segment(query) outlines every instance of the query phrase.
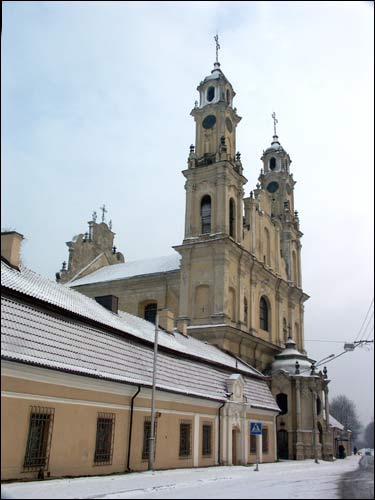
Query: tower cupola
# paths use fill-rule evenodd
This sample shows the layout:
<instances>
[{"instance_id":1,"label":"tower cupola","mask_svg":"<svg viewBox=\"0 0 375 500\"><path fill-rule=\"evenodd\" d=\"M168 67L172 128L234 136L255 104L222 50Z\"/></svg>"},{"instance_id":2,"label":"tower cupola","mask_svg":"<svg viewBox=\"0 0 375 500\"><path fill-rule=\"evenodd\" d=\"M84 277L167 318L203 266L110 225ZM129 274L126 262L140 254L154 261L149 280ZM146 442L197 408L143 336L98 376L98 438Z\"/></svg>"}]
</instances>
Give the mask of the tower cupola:
<instances>
[{"instance_id":1,"label":"tower cupola","mask_svg":"<svg viewBox=\"0 0 375 500\"><path fill-rule=\"evenodd\" d=\"M273 139L270 146L265 150L263 152L261 159L263 162L263 174L266 175L275 172L284 172L289 173L289 169L291 160L288 154L284 149L280 143L279 139L276 132L276 125L279 121L276 119L276 115L273 111L272 116L274 123L274 132Z\"/></svg>"}]
</instances>

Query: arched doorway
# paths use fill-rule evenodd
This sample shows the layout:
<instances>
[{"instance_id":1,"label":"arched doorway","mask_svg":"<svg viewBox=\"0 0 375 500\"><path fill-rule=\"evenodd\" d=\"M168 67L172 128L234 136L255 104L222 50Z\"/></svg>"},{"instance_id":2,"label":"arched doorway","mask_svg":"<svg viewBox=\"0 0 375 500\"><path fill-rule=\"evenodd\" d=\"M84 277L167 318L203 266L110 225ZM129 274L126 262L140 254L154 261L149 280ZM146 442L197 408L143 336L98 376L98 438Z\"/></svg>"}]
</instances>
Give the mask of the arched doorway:
<instances>
[{"instance_id":1,"label":"arched doorway","mask_svg":"<svg viewBox=\"0 0 375 500\"><path fill-rule=\"evenodd\" d=\"M240 438L241 434L239 429L237 427L233 427L232 430L232 464L235 465L239 465L241 462L241 451Z\"/></svg>"},{"instance_id":2,"label":"arched doorway","mask_svg":"<svg viewBox=\"0 0 375 500\"><path fill-rule=\"evenodd\" d=\"M282 429L277 432L277 454L279 459L288 459L289 457L288 442L288 433L286 430Z\"/></svg>"}]
</instances>

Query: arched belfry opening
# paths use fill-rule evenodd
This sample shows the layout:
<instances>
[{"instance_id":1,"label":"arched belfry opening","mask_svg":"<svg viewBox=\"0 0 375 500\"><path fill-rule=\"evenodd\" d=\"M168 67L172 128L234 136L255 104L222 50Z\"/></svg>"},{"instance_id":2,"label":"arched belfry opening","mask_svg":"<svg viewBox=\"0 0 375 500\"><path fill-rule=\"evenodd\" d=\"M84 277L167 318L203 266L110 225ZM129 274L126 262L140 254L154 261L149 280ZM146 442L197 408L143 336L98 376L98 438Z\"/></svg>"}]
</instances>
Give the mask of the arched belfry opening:
<instances>
[{"instance_id":1,"label":"arched belfry opening","mask_svg":"<svg viewBox=\"0 0 375 500\"><path fill-rule=\"evenodd\" d=\"M201 203L201 230L202 234L209 234L211 231L211 197L208 195L206 195L202 198Z\"/></svg>"},{"instance_id":2,"label":"arched belfry opening","mask_svg":"<svg viewBox=\"0 0 375 500\"><path fill-rule=\"evenodd\" d=\"M234 198L230 198L229 205L229 233L232 238L235 238L235 203L233 199Z\"/></svg>"}]
</instances>

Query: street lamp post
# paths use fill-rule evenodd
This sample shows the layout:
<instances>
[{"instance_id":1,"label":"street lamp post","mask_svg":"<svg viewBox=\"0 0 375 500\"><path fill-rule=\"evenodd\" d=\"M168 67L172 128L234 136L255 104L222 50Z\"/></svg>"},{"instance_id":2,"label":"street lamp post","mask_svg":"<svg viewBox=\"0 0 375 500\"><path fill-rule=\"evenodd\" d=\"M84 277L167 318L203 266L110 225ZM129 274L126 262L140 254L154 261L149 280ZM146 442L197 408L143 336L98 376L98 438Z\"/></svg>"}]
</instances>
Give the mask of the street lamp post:
<instances>
[{"instance_id":1,"label":"street lamp post","mask_svg":"<svg viewBox=\"0 0 375 500\"><path fill-rule=\"evenodd\" d=\"M153 379L152 386L151 409L151 425L149 441L149 453L148 470L153 470L154 466L155 435L154 431L155 423L155 392L156 380L157 360L158 338L158 323L159 319L158 315L158 311L156 311L155 326L154 354L153 359Z\"/></svg>"}]
</instances>

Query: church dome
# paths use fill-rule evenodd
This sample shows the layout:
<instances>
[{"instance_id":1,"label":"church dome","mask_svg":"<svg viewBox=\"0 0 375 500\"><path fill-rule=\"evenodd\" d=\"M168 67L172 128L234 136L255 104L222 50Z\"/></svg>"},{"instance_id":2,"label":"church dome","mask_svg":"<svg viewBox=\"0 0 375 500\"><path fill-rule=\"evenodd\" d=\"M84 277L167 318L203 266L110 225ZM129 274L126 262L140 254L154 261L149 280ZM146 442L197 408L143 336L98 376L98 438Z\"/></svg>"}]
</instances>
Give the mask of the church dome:
<instances>
[{"instance_id":1,"label":"church dome","mask_svg":"<svg viewBox=\"0 0 375 500\"><path fill-rule=\"evenodd\" d=\"M264 154L279 152L284 152L284 148L282 147L280 143L277 135L273 135L273 140L270 147L267 148L264 152Z\"/></svg>"},{"instance_id":2,"label":"church dome","mask_svg":"<svg viewBox=\"0 0 375 500\"><path fill-rule=\"evenodd\" d=\"M216 62L215 64L214 62L214 68L211 72L211 74L205 77L203 81L203 83L204 83L211 80L217 80L222 79L228 81L224 74L220 68L220 63Z\"/></svg>"},{"instance_id":3,"label":"church dome","mask_svg":"<svg viewBox=\"0 0 375 500\"><path fill-rule=\"evenodd\" d=\"M272 373L276 371L282 370L287 372L292 375L295 375L296 367L296 361L299 365L300 374L304 376L310 376L311 363L306 356L299 352L296 348L296 344L290 336L286 341L284 350L279 354L275 356L275 360L272 364Z\"/></svg>"}]
</instances>

